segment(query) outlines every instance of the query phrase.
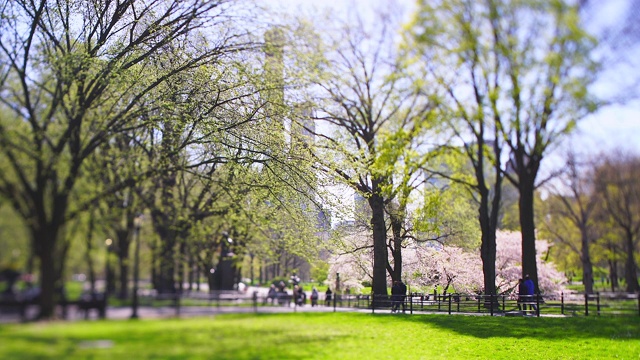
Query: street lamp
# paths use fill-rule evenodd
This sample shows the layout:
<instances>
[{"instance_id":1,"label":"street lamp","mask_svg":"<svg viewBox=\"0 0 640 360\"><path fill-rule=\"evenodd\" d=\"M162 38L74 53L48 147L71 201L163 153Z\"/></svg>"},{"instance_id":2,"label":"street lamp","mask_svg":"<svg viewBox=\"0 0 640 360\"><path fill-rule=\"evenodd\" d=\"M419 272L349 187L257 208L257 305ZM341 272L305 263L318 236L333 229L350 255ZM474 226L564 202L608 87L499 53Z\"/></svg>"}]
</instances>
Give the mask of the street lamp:
<instances>
[{"instance_id":1,"label":"street lamp","mask_svg":"<svg viewBox=\"0 0 640 360\"><path fill-rule=\"evenodd\" d=\"M106 249L105 274L105 289L104 291L105 293L104 296L106 300L108 298L109 290L109 284L111 275L110 262L110 258L111 246L113 242L112 239L109 238L105 240Z\"/></svg>"},{"instance_id":2,"label":"street lamp","mask_svg":"<svg viewBox=\"0 0 640 360\"><path fill-rule=\"evenodd\" d=\"M139 213L134 219L134 232L135 242L134 265L134 281L132 305L132 310L131 319L138 319L138 292L139 270L139 262L140 240L140 231L142 224L143 219L143 215Z\"/></svg>"}]
</instances>

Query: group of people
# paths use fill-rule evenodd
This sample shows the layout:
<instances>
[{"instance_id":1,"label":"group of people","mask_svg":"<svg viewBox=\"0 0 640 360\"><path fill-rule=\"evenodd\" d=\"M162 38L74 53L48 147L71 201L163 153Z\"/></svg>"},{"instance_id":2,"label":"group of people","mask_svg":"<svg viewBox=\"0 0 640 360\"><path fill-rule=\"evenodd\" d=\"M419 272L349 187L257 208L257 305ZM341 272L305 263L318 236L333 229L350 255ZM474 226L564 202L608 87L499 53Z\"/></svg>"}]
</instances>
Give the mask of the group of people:
<instances>
[{"instance_id":1,"label":"group of people","mask_svg":"<svg viewBox=\"0 0 640 360\"><path fill-rule=\"evenodd\" d=\"M529 311L537 311L537 306L535 300L535 284L528 274L523 279L519 279L518 288L518 307L520 311L527 311L527 306ZM397 280L392 283L391 293L392 313L398 312L402 306L403 314L406 310L405 302L407 291L407 287L401 280ZM285 283L281 281L277 288L273 283L270 288L265 303L269 301L274 304L276 300L287 296ZM307 296L302 287L296 284L294 287L292 297L297 306L303 306L306 302ZM317 288L313 287L310 296L311 306L314 307L318 305L319 295ZM325 294L325 305L330 306L333 299L333 291L328 287ZM278 302L282 305L284 303Z\"/></svg>"},{"instance_id":2,"label":"group of people","mask_svg":"<svg viewBox=\"0 0 640 360\"><path fill-rule=\"evenodd\" d=\"M277 301L279 305L284 305L288 296L285 283L282 280L278 285L272 284L268 291L267 296L264 300L265 305L268 302L275 305L276 301ZM292 298L297 306L302 306L306 304L307 296L302 287L296 284L293 289ZM309 298L311 302L311 306L314 307L318 305L319 297L320 297L317 288L313 287ZM330 306L333 292L328 287L325 296L326 305Z\"/></svg>"},{"instance_id":3,"label":"group of people","mask_svg":"<svg viewBox=\"0 0 640 360\"><path fill-rule=\"evenodd\" d=\"M518 288L518 307L520 311L525 311L530 310L537 311L537 307L535 301L535 285L533 281L527 273L524 279L519 279Z\"/></svg>"}]
</instances>

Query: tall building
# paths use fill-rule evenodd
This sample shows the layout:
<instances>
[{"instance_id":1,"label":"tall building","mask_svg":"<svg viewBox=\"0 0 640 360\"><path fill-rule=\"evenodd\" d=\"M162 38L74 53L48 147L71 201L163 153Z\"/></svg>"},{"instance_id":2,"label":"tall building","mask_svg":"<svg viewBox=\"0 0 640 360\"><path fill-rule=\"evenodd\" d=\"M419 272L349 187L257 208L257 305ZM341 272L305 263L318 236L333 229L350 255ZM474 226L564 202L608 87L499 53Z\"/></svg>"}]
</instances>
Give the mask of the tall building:
<instances>
[{"instance_id":1,"label":"tall building","mask_svg":"<svg viewBox=\"0 0 640 360\"><path fill-rule=\"evenodd\" d=\"M315 141L315 127L313 106L309 103L303 103L291 109L286 103L284 87L284 55L285 35L281 28L272 28L265 33L264 59L264 72L265 76L264 89L261 93L264 100L267 119L272 126L271 136L281 142L281 151L287 151L288 161L298 161L298 166L302 169L308 166L311 160L308 151ZM317 185L314 177L305 173L306 184L301 185L298 190L307 193L307 198L302 197L297 204L311 223L315 223L315 238L307 241L315 241L319 239L327 240L331 221L329 212L323 209L319 209L312 199ZM282 247L272 259L267 259L271 265L266 266L264 270L267 280L276 277L290 277L293 270L304 282L310 280L311 266L303 257L290 253L288 248ZM292 183L300 183L301 179L294 174L283 174L283 176L291 176ZM273 234L273 239L278 239L280 234Z\"/></svg>"}]
</instances>

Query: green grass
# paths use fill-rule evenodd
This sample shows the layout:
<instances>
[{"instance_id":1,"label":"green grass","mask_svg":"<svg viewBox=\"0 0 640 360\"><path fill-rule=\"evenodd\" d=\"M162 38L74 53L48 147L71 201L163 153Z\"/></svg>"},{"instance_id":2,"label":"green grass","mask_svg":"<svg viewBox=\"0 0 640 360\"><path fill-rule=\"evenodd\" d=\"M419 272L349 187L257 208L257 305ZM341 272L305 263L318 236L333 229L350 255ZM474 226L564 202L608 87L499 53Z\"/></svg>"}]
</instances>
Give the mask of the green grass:
<instances>
[{"instance_id":1,"label":"green grass","mask_svg":"<svg viewBox=\"0 0 640 360\"><path fill-rule=\"evenodd\" d=\"M289 313L285 314L235 315L219 315L214 317L190 319L124 321L58 322L17 325L0 325L0 358L5 359L293 359L566 359L605 359L612 358L637 359L640 354L640 317L612 318L511 318L433 315L421 316L350 313ZM106 344L108 348L95 348Z\"/></svg>"}]
</instances>

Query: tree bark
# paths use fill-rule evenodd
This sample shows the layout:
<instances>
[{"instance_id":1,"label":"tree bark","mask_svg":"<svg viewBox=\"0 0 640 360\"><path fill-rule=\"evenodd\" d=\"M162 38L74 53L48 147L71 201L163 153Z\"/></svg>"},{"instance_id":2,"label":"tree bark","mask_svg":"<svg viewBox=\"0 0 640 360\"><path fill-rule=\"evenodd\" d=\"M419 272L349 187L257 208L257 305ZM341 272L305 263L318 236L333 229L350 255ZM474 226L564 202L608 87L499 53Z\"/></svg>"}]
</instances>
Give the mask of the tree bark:
<instances>
[{"instance_id":1,"label":"tree bark","mask_svg":"<svg viewBox=\"0 0 640 360\"><path fill-rule=\"evenodd\" d=\"M493 187L493 200L487 186L484 171L484 138L482 134L479 140L477 156L479 160L475 166L476 178L478 182L478 192L480 196L479 213L479 220L481 231L481 255L483 271L484 291L485 295L497 295L497 290L495 282L496 276L496 253L497 249L496 240L496 234L501 200L503 176L499 164L494 164L495 175L496 177ZM494 152L498 159L501 152L499 145L494 142Z\"/></svg>"},{"instance_id":2,"label":"tree bark","mask_svg":"<svg viewBox=\"0 0 640 360\"><path fill-rule=\"evenodd\" d=\"M534 196L535 188L532 180L526 179L520 176L520 184L519 213L522 236L522 272L523 278L528 274L535 285L535 292L539 293L539 286L536 257L537 258L535 241L536 239L535 233L534 212Z\"/></svg>"},{"instance_id":3,"label":"tree bark","mask_svg":"<svg viewBox=\"0 0 640 360\"><path fill-rule=\"evenodd\" d=\"M593 294L593 270L591 261L590 257L589 246L589 240L588 235L586 231L582 231L581 238L581 260L583 271L583 283L585 287L585 293L589 294Z\"/></svg>"},{"instance_id":4,"label":"tree bark","mask_svg":"<svg viewBox=\"0 0 640 360\"><path fill-rule=\"evenodd\" d=\"M608 260L609 268L609 275L611 282L611 286L612 292L615 292L616 288L618 288L618 280L617 261L613 260L609 259L611 260Z\"/></svg>"},{"instance_id":5,"label":"tree bark","mask_svg":"<svg viewBox=\"0 0 640 360\"><path fill-rule=\"evenodd\" d=\"M40 291L38 319L52 319L55 315L55 308L58 301L56 294L56 290L60 285L59 271L56 268L56 259L55 250L57 243L57 232L51 227L44 226L44 231L35 230L32 235L37 239L33 242L39 244L36 253L39 260L40 270Z\"/></svg>"},{"instance_id":6,"label":"tree bark","mask_svg":"<svg viewBox=\"0 0 640 360\"><path fill-rule=\"evenodd\" d=\"M640 290L638 282L637 271L637 265L635 261L635 248L633 239L633 235L631 231L627 231L625 241L626 258L625 265L625 269L626 291L630 293L636 292Z\"/></svg>"},{"instance_id":7,"label":"tree bark","mask_svg":"<svg viewBox=\"0 0 640 360\"><path fill-rule=\"evenodd\" d=\"M118 298L123 300L128 298L128 286L129 254L129 250L131 239L130 233L128 229L124 229L116 232L117 242L117 249L119 272L119 281Z\"/></svg>"},{"instance_id":8,"label":"tree bark","mask_svg":"<svg viewBox=\"0 0 640 360\"><path fill-rule=\"evenodd\" d=\"M387 295L387 272L386 267L388 260L388 255L386 241L386 230L384 206L384 201L382 197L379 193L379 182L374 181L372 185L373 193L368 199L372 212L372 216L371 221L373 229L373 239L374 251L373 268L372 291L374 295Z\"/></svg>"},{"instance_id":9,"label":"tree bark","mask_svg":"<svg viewBox=\"0 0 640 360\"><path fill-rule=\"evenodd\" d=\"M175 261L174 257L175 253L175 241L171 231L165 228L162 234L159 233L161 241L160 247L161 251L159 260L160 268L157 277L157 291L160 293L176 293L174 274L175 276Z\"/></svg>"},{"instance_id":10,"label":"tree bark","mask_svg":"<svg viewBox=\"0 0 640 360\"><path fill-rule=\"evenodd\" d=\"M389 273L391 276L392 283L396 281L402 281L402 271L403 267L402 254L402 235L403 219L404 217L399 214L401 213L391 213L390 217L393 239L392 255L394 263L392 267L391 264L388 265Z\"/></svg>"}]
</instances>

